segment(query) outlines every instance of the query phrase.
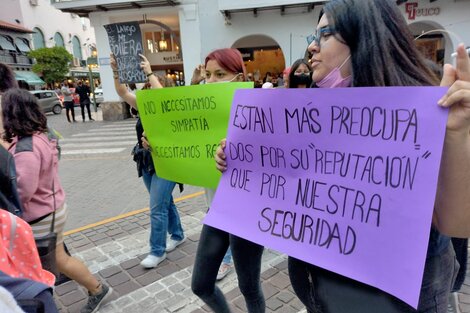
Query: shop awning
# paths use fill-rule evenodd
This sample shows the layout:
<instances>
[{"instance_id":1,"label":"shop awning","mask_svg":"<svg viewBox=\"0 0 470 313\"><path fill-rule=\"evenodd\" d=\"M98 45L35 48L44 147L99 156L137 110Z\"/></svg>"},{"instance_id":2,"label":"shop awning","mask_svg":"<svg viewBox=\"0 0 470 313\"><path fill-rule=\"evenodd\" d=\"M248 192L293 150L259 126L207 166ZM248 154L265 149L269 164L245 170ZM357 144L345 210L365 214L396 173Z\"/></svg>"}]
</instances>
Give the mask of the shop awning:
<instances>
[{"instance_id":1,"label":"shop awning","mask_svg":"<svg viewBox=\"0 0 470 313\"><path fill-rule=\"evenodd\" d=\"M26 82L27 84L32 85L42 85L46 83L38 76L38 75L33 72L29 71L15 71L15 76L16 80L22 80Z\"/></svg>"}]
</instances>

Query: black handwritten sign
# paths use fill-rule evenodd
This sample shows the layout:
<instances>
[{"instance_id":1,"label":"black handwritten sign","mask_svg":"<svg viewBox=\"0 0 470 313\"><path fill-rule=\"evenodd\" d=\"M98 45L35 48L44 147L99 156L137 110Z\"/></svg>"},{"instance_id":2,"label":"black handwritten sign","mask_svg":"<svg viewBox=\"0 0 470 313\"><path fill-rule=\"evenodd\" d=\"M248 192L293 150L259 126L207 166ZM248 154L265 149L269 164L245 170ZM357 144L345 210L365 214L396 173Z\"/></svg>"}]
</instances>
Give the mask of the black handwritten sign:
<instances>
[{"instance_id":1,"label":"black handwritten sign","mask_svg":"<svg viewBox=\"0 0 470 313\"><path fill-rule=\"evenodd\" d=\"M119 23L104 25L107 32L111 51L115 56L118 68L119 79L120 83L138 83L145 82L147 79L145 74L140 67L141 57L138 55L144 53L142 43L142 38L139 23L137 22L126 22L124 23Z\"/></svg>"},{"instance_id":2,"label":"black handwritten sign","mask_svg":"<svg viewBox=\"0 0 470 313\"><path fill-rule=\"evenodd\" d=\"M381 289L417 307L428 241L447 115L436 103L445 92L444 88L429 87L411 88L392 88L372 88L241 90L236 92L232 105L226 149L228 169L222 176L215 198L205 221L209 225Z\"/></svg>"}]
</instances>

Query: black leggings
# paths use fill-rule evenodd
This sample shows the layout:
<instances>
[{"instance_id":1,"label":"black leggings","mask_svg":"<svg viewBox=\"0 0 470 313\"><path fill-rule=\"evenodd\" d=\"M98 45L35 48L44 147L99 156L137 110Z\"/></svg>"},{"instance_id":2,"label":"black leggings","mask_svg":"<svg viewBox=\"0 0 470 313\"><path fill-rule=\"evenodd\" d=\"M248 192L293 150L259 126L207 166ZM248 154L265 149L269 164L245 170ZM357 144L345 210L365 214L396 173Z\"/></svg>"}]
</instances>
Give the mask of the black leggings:
<instances>
[{"instance_id":1,"label":"black leggings","mask_svg":"<svg viewBox=\"0 0 470 313\"><path fill-rule=\"evenodd\" d=\"M75 122L74 101L64 101L64 103L66 110L66 115L68 122ZM72 121L70 118L70 113L71 111Z\"/></svg>"},{"instance_id":2,"label":"black leggings","mask_svg":"<svg viewBox=\"0 0 470 313\"><path fill-rule=\"evenodd\" d=\"M261 259L264 247L221 230L205 225L203 225L194 265L191 289L200 298L216 313L226 313L230 312L228 304L222 292L215 284L218 271L220 265L229 245L231 246L234 263L238 278L240 290L244 297L247 307L249 313L265 313L265 302L261 287L260 281Z\"/></svg>"},{"instance_id":3,"label":"black leggings","mask_svg":"<svg viewBox=\"0 0 470 313\"><path fill-rule=\"evenodd\" d=\"M87 99L83 101L80 101L81 113L83 121L85 121L85 107L86 107L88 114L89 120L93 120L92 119L90 111L90 101L91 100Z\"/></svg>"}]
</instances>

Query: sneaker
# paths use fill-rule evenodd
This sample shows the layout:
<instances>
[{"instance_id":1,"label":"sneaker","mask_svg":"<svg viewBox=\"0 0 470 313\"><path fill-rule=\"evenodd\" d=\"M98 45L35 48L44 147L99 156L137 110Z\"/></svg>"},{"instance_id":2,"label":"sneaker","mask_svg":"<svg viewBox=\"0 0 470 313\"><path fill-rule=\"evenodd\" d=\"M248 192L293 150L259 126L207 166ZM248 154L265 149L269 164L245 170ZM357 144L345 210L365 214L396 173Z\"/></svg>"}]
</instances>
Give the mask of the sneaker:
<instances>
[{"instance_id":1,"label":"sneaker","mask_svg":"<svg viewBox=\"0 0 470 313\"><path fill-rule=\"evenodd\" d=\"M185 236L182 240L175 240L170 238L170 239L167 243L166 252L170 252L174 250L175 248L184 242L185 242L186 238Z\"/></svg>"},{"instance_id":2,"label":"sneaker","mask_svg":"<svg viewBox=\"0 0 470 313\"><path fill-rule=\"evenodd\" d=\"M89 293L88 301L86 305L82 308L80 312L83 313L93 313L97 312L101 305L102 304L111 296L112 292L112 288L107 286L107 285L102 284L102 292L96 295L92 295Z\"/></svg>"},{"instance_id":3,"label":"sneaker","mask_svg":"<svg viewBox=\"0 0 470 313\"><path fill-rule=\"evenodd\" d=\"M160 263L164 260L166 259L166 253L159 257L149 254L145 259L141 261L140 265L141 265L145 268L154 268Z\"/></svg>"},{"instance_id":4,"label":"sneaker","mask_svg":"<svg viewBox=\"0 0 470 313\"><path fill-rule=\"evenodd\" d=\"M230 264L224 263L223 262L219 268L218 273L216 279L217 281L221 280L225 277L226 277L229 272L231 272L232 268Z\"/></svg>"}]
</instances>

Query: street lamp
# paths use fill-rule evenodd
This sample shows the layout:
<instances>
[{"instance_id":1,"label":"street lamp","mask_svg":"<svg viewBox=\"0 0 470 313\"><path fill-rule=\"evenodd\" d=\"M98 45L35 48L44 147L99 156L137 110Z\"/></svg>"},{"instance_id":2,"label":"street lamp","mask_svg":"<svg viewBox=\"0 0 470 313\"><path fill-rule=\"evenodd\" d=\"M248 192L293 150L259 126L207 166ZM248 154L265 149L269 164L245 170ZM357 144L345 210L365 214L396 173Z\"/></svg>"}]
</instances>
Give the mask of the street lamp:
<instances>
[{"instance_id":1,"label":"street lamp","mask_svg":"<svg viewBox=\"0 0 470 313\"><path fill-rule=\"evenodd\" d=\"M90 83L91 91L93 95L93 103L94 111L97 112L96 99L95 94L95 90L94 85L92 68L97 67L98 65L97 59L97 55L96 50L93 50L92 54L93 56L87 58L87 66L89 70L89 79Z\"/></svg>"}]
</instances>

